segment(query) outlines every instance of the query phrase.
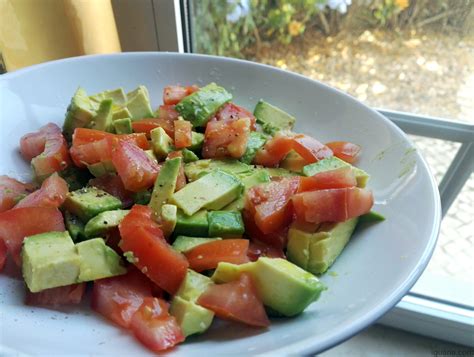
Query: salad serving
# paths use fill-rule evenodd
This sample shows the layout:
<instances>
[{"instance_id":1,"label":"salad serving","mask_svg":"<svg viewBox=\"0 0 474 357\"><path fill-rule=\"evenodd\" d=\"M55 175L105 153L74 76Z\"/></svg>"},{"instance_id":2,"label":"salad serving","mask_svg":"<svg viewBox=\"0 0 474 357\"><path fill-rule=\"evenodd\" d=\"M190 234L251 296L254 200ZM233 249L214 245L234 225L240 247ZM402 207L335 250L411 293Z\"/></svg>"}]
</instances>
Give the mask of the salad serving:
<instances>
[{"instance_id":1,"label":"salad serving","mask_svg":"<svg viewBox=\"0 0 474 357\"><path fill-rule=\"evenodd\" d=\"M131 331L139 341L155 352L169 349L195 334L203 334L217 317L260 328L267 328L271 323L269 317L291 317L301 313L327 289L316 276L326 272L341 253L359 223L381 221L384 217L372 211L373 194L366 186L370 175L355 165L362 149L356 144L338 141L323 144L311 136L293 132L295 117L261 99L252 112L234 103L232 94L217 84L211 83L203 87L172 85L163 88L163 105L153 112L147 90L143 85L128 94L121 88L89 95L80 87L73 96L61 128L52 122L20 138L20 153L31 165L35 180L31 183L24 183L7 176L0 176L0 271L10 257L21 272L25 282L26 304L44 306L80 303L89 285L92 309L117 325Z\"/></svg>"}]
</instances>

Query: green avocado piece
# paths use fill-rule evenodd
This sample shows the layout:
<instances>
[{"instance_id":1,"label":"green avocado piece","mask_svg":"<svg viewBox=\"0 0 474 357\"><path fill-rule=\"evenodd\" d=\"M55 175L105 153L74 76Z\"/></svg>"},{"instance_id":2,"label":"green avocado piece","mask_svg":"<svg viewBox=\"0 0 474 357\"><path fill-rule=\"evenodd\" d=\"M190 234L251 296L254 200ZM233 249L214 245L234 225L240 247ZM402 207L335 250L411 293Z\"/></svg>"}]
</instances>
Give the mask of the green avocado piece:
<instances>
[{"instance_id":1,"label":"green avocado piece","mask_svg":"<svg viewBox=\"0 0 474 357\"><path fill-rule=\"evenodd\" d=\"M133 200L135 204L146 205L148 205L151 199L151 192L147 190L142 191L138 192L137 192L133 194Z\"/></svg>"},{"instance_id":2,"label":"green avocado piece","mask_svg":"<svg viewBox=\"0 0 474 357\"><path fill-rule=\"evenodd\" d=\"M113 121L113 126L116 134L129 134L133 133L131 118L121 118Z\"/></svg>"},{"instance_id":3,"label":"green avocado piece","mask_svg":"<svg viewBox=\"0 0 474 357\"><path fill-rule=\"evenodd\" d=\"M161 228L165 236L165 237L169 237L173 232L175 229L177 222L177 207L174 205L168 204L164 204L161 209Z\"/></svg>"},{"instance_id":4,"label":"green avocado piece","mask_svg":"<svg viewBox=\"0 0 474 357\"><path fill-rule=\"evenodd\" d=\"M267 134L260 132L254 131L250 133L246 150L244 154L239 160L247 164L251 164L258 150L262 148L265 144L269 137Z\"/></svg>"},{"instance_id":5,"label":"green avocado piece","mask_svg":"<svg viewBox=\"0 0 474 357\"><path fill-rule=\"evenodd\" d=\"M64 203L64 208L80 218L84 222L86 222L97 215L102 212L119 209L123 206L120 200L104 191L94 187L86 187L69 193Z\"/></svg>"},{"instance_id":6,"label":"green avocado piece","mask_svg":"<svg viewBox=\"0 0 474 357\"><path fill-rule=\"evenodd\" d=\"M74 242L77 242L82 241L87 239L84 229L85 227L84 223L77 217L68 211L65 211L64 214L65 226Z\"/></svg>"},{"instance_id":7,"label":"green avocado piece","mask_svg":"<svg viewBox=\"0 0 474 357\"><path fill-rule=\"evenodd\" d=\"M300 173L307 162L306 160L293 150L287 154L287 155L280 163L279 167L293 172Z\"/></svg>"},{"instance_id":8,"label":"green avocado piece","mask_svg":"<svg viewBox=\"0 0 474 357\"><path fill-rule=\"evenodd\" d=\"M112 161L103 161L105 162L100 162L93 164L87 165L87 167L90 173L95 177L100 177L106 175L111 174L116 172L115 166L113 165Z\"/></svg>"},{"instance_id":9,"label":"green avocado piece","mask_svg":"<svg viewBox=\"0 0 474 357\"><path fill-rule=\"evenodd\" d=\"M70 166L64 170L58 172L59 176L63 178L68 184L69 190L73 191L81 188L86 186L91 177L90 173L86 170L82 170L74 166Z\"/></svg>"},{"instance_id":10,"label":"green avocado piece","mask_svg":"<svg viewBox=\"0 0 474 357\"><path fill-rule=\"evenodd\" d=\"M134 120L145 118L152 118L154 115L150 103L148 91L145 86L139 86L138 88L131 92L127 94L128 101L127 102L127 108L131 114L131 118Z\"/></svg>"},{"instance_id":11,"label":"green avocado piece","mask_svg":"<svg viewBox=\"0 0 474 357\"><path fill-rule=\"evenodd\" d=\"M220 170L215 170L188 184L183 188L171 196L171 203L175 204L182 209L184 213L190 216L204 208L215 210L221 209L228 204L238 198L242 191L242 185L239 179L232 175Z\"/></svg>"},{"instance_id":12,"label":"green avocado piece","mask_svg":"<svg viewBox=\"0 0 474 357\"><path fill-rule=\"evenodd\" d=\"M113 228L118 226L122 220L129 212L129 210L122 210L114 210L102 212L97 215L88 221L84 228L84 232L87 238L97 237L104 236L107 231Z\"/></svg>"},{"instance_id":13,"label":"green avocado piece","mask_svg":"<svg viewBox=\"0 0 474 357\"><path fill-rule=\"evenodd\" d=\"M107 246L102 238L95 238L76 244L77 252L80 258L80 272L78 278L78 282L90 281L124 274L128 271L123 265L121 258L113 249Z\"/></svg>"},{"instance_id":14,"label":"green avocado piece","mask_svg":"<svg viewBox=\"0 0 474 357\"><path fill-rule=\"evenodd\" d=\"M214 83L211 83L181 100L175 107L176 111L178 111L183 118L190 121L193 125L193 127L201 127L205 126L210 118L217 112L220 107L232 99L232 95L223 88Z\"/></svg>"},{"instance_id":15,"label":"green avocado piece","mask_svg":"<svg viewBox=\"0 0 474 357\"><path fill-rule=\"evenodd\" d=\"M368 173L363 170L352 165L334 156L324 159L312 164L307 165L303 167L302 172L304 176L312 176L318 173L332 170L344 167L351 167L356 177L358 187L362 188L366 187L366 185L370 177Z\"/></svg>"},{"instance_id":16,"label":"green avocado piece","mask_svg":"<svg viewBox=\"0 0 474 357\"><path fill-rule=\"evenodd\" d=\"M182 151L183 157L183 161L186 163L194 162L199 160L199 157L192 151L188 149L184 148Z\"/></svg>"},{"instance_id":17,"label":"green avocado piece","mask_svg":"<svg viewBox=\"0 0 474 357\"><path fill-rule=\"evenodd\" d=\"M271 177L289 177L300 176L299 174L288 170L283 168L261 168L261 170L265 170L269 175Z\"/></svg>"},{"instance_id":18,"label":"green avocado piece","mask_svg":"<svg viewBox=\"0 0 474 357\"><path fill-rule=\"evenodd\" d=\"M127 118L131 118L132 116L129 110L125 107L121 108L120 108L114 111L113 110L112 118L114 121L120 119Z\"/></svg>"},{"instance_id":19,"label":"green avocado piece","mask_svg":"<svg viewBox=\"0 0 474 357\"><path fill-rule=\"evenodd\" d=\"M198 132L192 131L192 139L191 144L188 148L189 150L196 151L200 151L203 145L204 141L204 134Z\"/></svg>"},{"instance_id":20,"label":"green avocado piece","mask_svg":"<svg viewBox=\"0 0 474 357\"><path fill-rule=\"evenodd\" d=\"M312 273L317 274L323 273L331 266L347 244L357 224L358 218L353 218L344 222L336 223L325 223L320 226L315 233L308 232L294 225L289 229L288 236L287 255L288 259L302 268Z\"/></svg>"},{"instance_id":21,"label":"green avocado piece","mask_svg":"<svg viewBox=\"0 0 474 357\"><path fill-rule=\"evenodd\" d=\"M173 139L167 134L163 128L158 127L150 131L152 148L154 153L158 159L164 159L170 152L174 150Z\"/></svg>"},{"instance_id":22,"label":"green avocado piece","mask_svg":"<svg viewBox=\"0 0 474 357\"><path fill-rule=\"evenodd\" d=\"M24 240L22 250L22 273L26 284L31 292L35 293L46 289L73 284L77 282L77 279L80 273L80 259L73 242L68 232L49 232L27 237Z\"/></svg>"},{"instance_id":23,"label":"green avocado piece","mask_svg":"<svg viewBox=\"0 0 474 357\"><path fill-rule=\"evenodd\" d=\"M232 159L217 160L213 159L206 159L204 160L200 160L186 164L184 170L185 170L185 174L189 181L194 181L203 176L213 171L218 169L227 173L238 176L252 172L253 167L242 162L238 160Z\"/></svg>"},{"instance_id":24,"label":"green avocado piece","mask_svg":"<svg viewBox=\"0 0 474 357\"><path fill-rule=\"evenodd\" d=\"M262 183L266 183L271 181L270 176L266 170L258 169L247 175L241 175L241 180L244 187L244 191L242 195L237 199L228 205L223 209L233 211L241 211L244 207L245 196L248 190L252 187Z\"/></svg>"},{"instance_id":25,"label":"green avocado piece","mask_svg":"<svg viewBox=\"0 0 474 357\"><path fill-rule=\"evenodd\" d=\"M109 99L113 100L114 105L119 106L125 106L127 102L127 98L123 88L116 88L118 89L108 90L90 96L90 99L98 103L105 99Z\"/></svg>"},{"instance_id":26,"label":"green avocado piece","mask_svg":"<svg viewBox=\"0 0 474 357\"><path fill-rule=\"evenodd\" d=\"M96 114L90 122L88 126L89 128L108 132L113 132L112 110L113 103L112 99L105 99L100 102L100 104Z\"/></svg>"},{"instance_id":27,"label":"green avocado piece","mask_svg":"<svg viewBox=\"0 0 474 357\"><path fill-rule=\"evenodd\" d=\"M87 127L90 122L96 114L89 98L86 92L83 88L79 87L72 98L70 103L67 109L65 120L63 126L63 132L67 140L70 140L75 129L78 128Z\"/></svg>"},{"instance_id":28,"label":"green avocado piece","mask_svg":"<svg viewBox=\"0 0 474 357\"><path fill-rule=\"evenodd\" d=\"M359 217L359 219L358 224L371 223L384 221L386 218L382 215L379 213L374 211L370 211L370 212Z\"/></svg>"},{"instance_id":29,"label":"green avocado piece","mask_svg":"<svg viewBox=\"0 0 474 357\"><path fill-rule=\"evenodd\" d=\"M260 257L257 261L239 265L223 262L219 263L217 268L212 276L212 280L217 283L223 283L236 280L242 271L250 274L254 282L258 293L265 305L286 316L293 316L299 314L310 304L318 299L321 293L325 288L317 277L290 262L285 259Z\"/></svg>"},{"instance_id":30,"label":"green avocado piece","mask_svg":"<svg viewBox=\"0 0 474 357\"><path fill-rule=\"evenodd\" d=\"M261 124L264 131L271 135L275 135L275 133L281 130L292 130L295 122L295 118L291 115L276 107L262 100L260 100L257 104L254 110L254 114L258 123Z\"/></svg>"},{"instance_id":31,"label":"green avocado piece","mask_svg":"<svg viewBox=\"0 0 474 357\"><path fill-rule=\"evenodd\" d=\"M209 237L241 237L245 230L244 224L243 222L241 213L238 211L209 211L207 215L209 224Z\"/></svg>"},{"instance_id":32,"label":"green avocado piece","mask_svg":"<svg viewBox=\"0 0 474 357\"><path fill-rule=\"evenodd\" d=\"M176 238L172 245L173 249L181 253L185 253L200 245L214 241L218 240L222 240L222 238L218 237L208 238L183 236L181 235L177 237Z\"/></svg>"},{"instance_id":33,"label":"green avocado piece","mask_svg":"<svg viewBox=\"0 0 474 357\"><path fill-rule=\"evenodd\" d=\"M200 236L207 236L209 227L207 216L207 211L203 210L196 213L191 216L188 216L178 209L177 214L177 218L176 225L174 231L175 235L179 235Z\"/></svg>"},{"instance_id":34,"label":"green avocado piece","mask_svg":"<svg viewBox=\"0 0 474 357\"><path fill-rule=\"evenodd\" d=\"M214 285L214 282L208 277L199 273L198 273L191 269L188 268L186 276L175 295L179 296L185 300L195 302L200 296L209 286Z\"/></svg>"}]
</instances>

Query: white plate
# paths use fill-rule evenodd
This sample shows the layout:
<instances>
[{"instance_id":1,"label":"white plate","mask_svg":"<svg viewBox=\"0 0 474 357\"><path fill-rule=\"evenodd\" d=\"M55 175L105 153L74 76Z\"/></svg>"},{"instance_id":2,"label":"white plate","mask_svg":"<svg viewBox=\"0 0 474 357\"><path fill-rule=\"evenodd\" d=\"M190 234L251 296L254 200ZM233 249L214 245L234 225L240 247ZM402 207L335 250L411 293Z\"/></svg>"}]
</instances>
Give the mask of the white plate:
<instances>
[{"instance_id":1,"label":"white plate","mask_svg":"<svg viewBox=\"0 0 474 357\"><path fill-rule=\"evenodd\" d=\"M228 323L217 324L202 336L192 338L174 350L177 355L211 353L216 355L271 352L286 353L314 353L330 348L365 328L392 307L404 296L426 267L436 242L440 219L440 202L436 184L425 162L403 133L388 120L349 96L305 77L255 63L217 57L163 53L126 53L128 54L91 56L51 62L0 76L0 174L7 174L22 179L28 179L29 169L18 153L19 137L51 121L62 124L67 105L77 86L81 85L90 93L122 86L128 91L140 84L147 85L155 108L162 100L162 90L165 85L178 83L203 85L214 80L234 93L235 102L252 110L258 99L262 98L297 116L297 131L308 133L322 141L345 140L363 145L360 167L371 173L370 186L376 197L375 210L385 215L387 220L357 233L332 268L322 279L329 289L298 318L273 320L271 328L265 331ZM89 310L86 303L80 308L57 311L23 306L23 287L20 279L4 274L0 276L0 345L4 351L32 354L145 354L149 353L125 331L110 324Z\"/></svg>"}]
</instances>

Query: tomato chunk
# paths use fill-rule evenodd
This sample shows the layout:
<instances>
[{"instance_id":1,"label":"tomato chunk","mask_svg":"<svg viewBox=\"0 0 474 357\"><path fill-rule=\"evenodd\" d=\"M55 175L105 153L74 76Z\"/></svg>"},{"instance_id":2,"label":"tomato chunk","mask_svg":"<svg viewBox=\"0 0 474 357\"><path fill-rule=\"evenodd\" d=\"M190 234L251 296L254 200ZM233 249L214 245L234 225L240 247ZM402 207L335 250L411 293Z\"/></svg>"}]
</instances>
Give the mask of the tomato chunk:
<instances>
[{"instance_id":1,"label":"tomato chunk","mask_svg":"<svg viewBox=\"0 0 474 357\"><path fill-rule=\"evenodd\" d=\"M185 276L189 265L185 257L181 254L175 251L165 240L162 232L158 225L151 218L151 209L145 206L135 205L129 214L124 218L119 226L120 233L122 238L120 245L121 249L125 252L130 251L137 258L134 264L146 275L161 288L171 294L176 292Z\"/></svg>"},{"instance_id":2,"label":"tomato chunk","mask_svg":"<svg viewBox=\"0 0 474 357\"><path fill-rule=\"evenodd\" d=\"M360 153L361 149L359 145L344 141L335 141L333 142L326 143L326 146L330 148L333 151L334 155L340 159L352 164L356 162Z\"/></svg>"},{"instance_id":3,"label":"tomato chunk","mask_svg":"<svg viewBox=\"0 0 474 357\"><path fill-rule=\"evenodd\" d=\"M2 271L5 265L7 256L7 247L3 240L1 238L0 240L0 272Z\"/></svg>"},{"instance_id":4,"label":"tomato chunk","mask_svg":"<svg viewBox=\"0 0 474 357\"><path fill-rule=\"evenodd\" d=\"M184 168L184 162L182 161L179 171L178 176L176 180L176 184L175 191L178 191L183 188L186 184L186 178ZM170 153L169 153L166 160L178 157L183 157L183 155L181 151L174 151Z\"/></svg>"},{"instance_id":5,"label":"tomato chunk","mask_svg":"<svg viewBox=\"0 0 474 357\"><path fill-rule=\"evenodd\" d=\"M251 326L260 327L268 327L270 322L267 316L262 302L258 296L256 289L249 274L241 273L238 280L223 284L212 285L201 295L197 301L200 305L215 312L218 317L243 323Z\"/></svg>"},{"instance_id":6,"label":"tomato chunk","mask_svg":"<svg viewBox=\"0 0 474 357\"><path fill-rule=\"evenodd\" d=\"M14 206L23 198L34 190L34 186L31 184L26 184L4 175L0 175L0 213L10 209Z\"/></svg>"},{"instance_id":7,"label":"tomato chunk","mask_svg":"<svg viewBox=\"0 0 474 357\"><path fill-rule=\"evenodd\" d=\"M193 93L200 88L194 85L185 87L177 85L171 85L165 87L163 91L163 101L165 105L173 105L178 103L185 97Z\"/></svg>"},{"instance_id":8,"label":"tomato chunk","mask_svg":"<svg viewBox=\"0 0 474 357\"><path fill-rule=\"evenodd\" d=\"M158 118L151 118L149 119L145 119L137 120L132 122L132 126L133 130L137 133L145 133L148 138L150 138L150 131L156 128L159 127L163 128L168 135L172 137L174 136L174 119Z\"/></svg>"},{"instance_id":9,"label":"tomato chunk","mask_svg":"<svg viewBox=\"0 0 474 357\"><path fill-rule=\"evenodd\" d=\"M256 130L256 119L254 115L250 112L244 108L233 103L227 103L216 113L215 117L217 121L234 121L239 119L246 118L250 119L250 126L251 130Z\"/></svg>"},{"instance_id":10,"label":"tomato chunk","mask_svg":"<svg viewBox=\"0 0 474 357\"><path fill-rule=\"evenodd\" d=\"M337 169L318 173L310 177L301 177L298 192L312 191L314 190L329 189L344 188L355 187L357 183L355 175L351 167L344 167Z\"/></svg>"},{"instance_id":11,"label":"tomato chunk","mask_svg":"<svg viewBox=\"0 0 474 357\"><path fill-rule=\"evenodd\" d=\"M118 198L122 201L122 207L125 208L130 207L133 203L133 192L126 190L120 177L114 174L110 174L95 178L94 178L89 181L89 185L96 187Z\"/></svg>"},{"instance_id":12,"label":"tomato chunk","mask_svg":"<svg viewBox=\"0 0 474 357\"><path fill-rule=\"evenodd\" d=\"M64 202L69 191L68 186L65 180L60 177L57 173L55 173L48 177L43 183L40 189L30 194L20 201L14 208L29 207L59 207Z\"/></svg>"},{"instance_id":13,"label":"tomato chunk","mask_svg":"<svg viewBox=\"0 0 474 357\"><path fill-rule=\"evenodd\" d=\"M85 291L86 285L85 283L79 283L81 284L76 284L65 286L47 289L37 293L31 293L27 288L25 302L27 305L42 306L52 306L54 307L63 305L74 304L79 304L81 301Z\"/></svg>"},{"instance_id":14,"label":"tomato chunk","mask_svg":"<svg viewBox=\"0 0 474 357\"><path fill-rule=\"evenodd\" d=\"M283 249L272 246L258 240L252 239L249 244L248 255L250 261L256 261L260 257L278 258L282 258L286 259Z\"/></svg>"},{"instance_id":15,"label":"tomato chunk","mask_svg":"<svg viewBox=\"0 0 474 357\"><path fill-rule=\"evenodd\" d=\"M192 126L191 122L184 120L175 120L174 123L174 143L176 148L179 149L185 148L191 146L192 142Z\"/></svg>"},{"instance_id":16,"label":"tomato chunk","mask_svg":"<svg viewBox=\"0 0 474 357\"><path fill-rule=\"evenodd\" d=\"M299 221L311 223L334 222L342 222L348 219L356 217L369 212L373 205L373 196L371 191L355 187L349 188L329 189L299 193L293 196L292 200L296 217Z\"/></svg>"},{"instance_id":17,"label":"tomato chunk","mask_svg":"<svg viewBox=\"0 0 474 357\"><path fill-rule=\"evenodd\" d=\"M184 341L185 338L175 318L169 314L168 310L169 306L164 300L150 297L146 297L141 305L133 316L130 324L130 328L138 340L154 352L159 352L171 348L177 344Z\"/></svg>"},{"instance_id":18,"label":"tomato chunk","mask_svg":"<svg viewBox=\"0 0 474 357\"><path fill-rule=\"evenodd\" d=\"M225 262L237 264L242 264L248 262L247 251L248 251L249 241L245 239L225 239L202 244L196 247L185 254L191 268L198 272L205 270L216 268L219 262Z\"/></svg>"},{"instance_id":19,"label":"tomato chunk","mask_svg":"<svg viewBox=\"0 0 474 357\"><path fill-rule=\"evenodd\" d=\"M255 223L254 216L249 213L250 212L243 210L243 218L245 225L245 232L246 236L250 238L251 242L254 241L258 241L262 242L267 245L274 248L279 251L283 251L286 247L288 239L288 225L279 230L271 233L265 234L261 231ZM248 253L251 260L252 258L252 253Z\"/></svg>"},{"instance_id":20,"label":"tomato chunk","mask_svg":"<svg viewBox=\"0 0 474 357\"><path fill-rule=\"evenodd\" d=\"M133 143L139 147L143 149L148 149L149 145L146 136L141 133L127 134L116 135L103 131L93 129L83 128L76 128L73 134L72 141L72 146L76 147L79 146L109 138L111 139L114 138L120 141L127 141Z\"/></svg>"},{"instance_id":21,"label":"tomato chunk","mask_svg":"<svg viewBox=\"0 0 474 357\"><path fill-rule=\"evenodd\" d=\"M250 118L243 118L232 121L221 121L213 120L209 121L206 127L204 144L203 147L202 154L204 158L223 158L228 157L235 158L239 158L243 156L246 150L250 131Z\"/></svg>"}]
</instances>

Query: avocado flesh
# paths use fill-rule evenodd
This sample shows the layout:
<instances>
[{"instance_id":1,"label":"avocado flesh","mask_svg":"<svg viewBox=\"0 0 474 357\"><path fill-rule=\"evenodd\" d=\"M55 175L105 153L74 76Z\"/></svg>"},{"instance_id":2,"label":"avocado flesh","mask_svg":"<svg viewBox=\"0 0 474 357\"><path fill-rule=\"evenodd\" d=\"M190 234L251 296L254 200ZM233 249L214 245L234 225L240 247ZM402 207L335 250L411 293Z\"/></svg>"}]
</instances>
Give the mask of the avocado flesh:
<instances>
[{"instance_id":1,"label":"avocado flesh","mask_svg":"<svg viewBox=\"0 0 474 357\"><path fill-rule=\"evenodd\" d=\"M169 237L173 232L175 229L177 222L177 207L174 205L168 204L164 204L161 209L161 221L160 219L161 228L165 236L165 237Z\"/></svg>"},{"instance_id":2,"label":"avocado flesh","mask_svg":"<svg viewBox=\"0 0 474 357\"><path fill-rule=\"evenodd\" d=\"M242 195L237 199L233 202L228 205L224 208L225 210L236 211L242 211L244 207L245 200L245 196L248 190L252 187L262 183L266 183L271 181L270 177L267 171L259 169L258 170L254 170L251 174L247 175L241 175L241 180L244 187L244 191Z\"/></svg>"},{"instance_id":3,"label":"avocado flesh","mask_svg":"<svg viewBox=\"0 0 474 357\"><path fill-rule=\"evenodd\" d=\"M67 109L66 117L63 126L63 132L67 140L70 140L75 129L78 128L86 127L90 122L96 114L89 98L86 92L83 88L79 87L72 98L70 103Z\"/></svg>"},{"instance_id":4,"label":"avocado flesh","mask_svg":"<svg viewBox=\"0 0 474 357\"><path fill-rule=\"evenodd\" d=\"M232 99L232 95L223 88L214 83L211 83L181 100L175 107L175 108L183 118L190 121L193 125L193 127L202 127L206 125L208 121L219 109L223 105Z\"/></svg>"},{"instance_id":5,"label":"avocado flesh","mask_svg":"<svg viewBox=\"0 0 474 357\"><path fill-rule=\"evenodd\" d=\"M195 162L199 160L199 158L194 152L186 148L182 150L184 164L185 163Z\"/></svg>"},{"instance_id":6,"label":"avocado flesh","mask_svg":"<svg viewBox=\"0 0 474 357\"><path fill-rule=\"evenodd\" d=\"M185 253L191 250L200 245L208 243L214 241L221 240L223 239L219 237L209 238L194 237L184 236L181 235L177 237L176 238L172 245L173 249L181 253Z\"/></svg>"},{"instance_id":7,"label":"avocado flesh","mask_svg":"<svg viewBox=\"0 0 474 357\"><path fill-rule=\"evenodd\" d=\"M325 288L323 284L312 274L284 259L278 258L270 258L260 257L257 261L249 263L238 265L222 262L220 263L212 276L212 280L217 283L223 283L236 280L242 271L250 274L254 282L263 303L284 316L294 316L300 313L310 304L318 299L321 293Z\"/></svg>"},{"instance_id":8,"label":"avocado flesh","mask_svg":"<svg viewBox=\"0 0 474 357\"><path fill-rule=\"evenodd\" d=\"M240 161L247 164L251 164L256 155L257 151L262 148L265 144L269 137L268 135L261 132L251 131L249 137L246 150L244 154L241 158Z\"/></svg>"},{"instance_id":9,"label":"avocado flesh","mask_svg":"<svg viewBox=\"0 0 474 357\"><path fill-rule=\"evenodd\" d=\"M129 110L125 107L124 107L113 111L112 117L113 121L115 121L119 119L127 118L131 118L132 116L132 115Z\"/></svg>"},{"instance_id":10,"label":"avocado flesh","mask_svg":"<svg viewBox=\"0 0 474 357\"><path fill-rule=\"evenodd\" d=\"M228 173L234 175L239 176L242 174L252 173L253 167L234 159L215 160L215 159L205 159L185 164L185 174L190 182L195 181L199 178L215 170L220 170Z\"/></svg>"},{"instance_id":11,"label":"avocado flesh","mask_svg":"<svg viewBox=\"0 0 474 357\"><path fill-rule=\"evenodd\" d=\"M194 151L200 151L203 145L204 141L204 134L198 132L192 131L192 137L191 144L188 148L189 150Z\"/></svg>"},{"instance_id":12,"label":"avocado flesh","mask_svg":"<svg viewBox=\"0 0 474 357\"><path fill-rule=\"evenodd\" d=\"M97 130L109 132L113 132L112 108L113 104L113 99L105 99L100 102L100 104L96 114L90 122L88 126L89 128Z\"/></svg>"},{"instance_id":13,"label":"avocado flesh","mask_svg":"<svg viewBox=\"0 0 474 357\"><path fill-rule=\"evenodd\" d=\"M84 222L86 222L97 215L102 212L119 209L123 206L120 200L104 191L93 187L86 187L69 193L63 205L66 210L79 217Z\"/></svg>"},{"instance_id":14,"label":"avocado flesh","mask_svg":"<svg viewBox=\"0 0 474 357\"><path fill-rule=\"evenodd\" d=\"M208 211L209 233L209 237L240 237L244 234L245 229L241 213L238 211Z\"/></svg>"},{"instance_id":15,"label":"avocado flesh","mask_svg":"<svg viewBox=\"0 0 474 357\"><path fill-rule=\"evenodd\" d=\"M307 165L307 161L297 153L293 150L288 153L288 155L280 162L280 167L293 172L299 173L302 171L303 167Z\"/></svg>"},{"instance_id":16,"label":"avocado flesh","mask_svg":"<svg viewBox=\"0 0 474 357\"><path fill-rule=\"evenodd\" d=\"M299 174L288 170L283 168L263 168L263 167L260 169L266 171L269 175L271 177L291 177L300 176Z\"/></svg>"},{"instance_id":17,"label":"avocado flesh","mask_svg":"<svg viewBox=\"0 0 474 357\"><path fill-rule=\"evenodd\" d=\"M116 106L125 106L127 102L127 98L123 88L116 88L118 89L108 90L90 96L89 98L94 101L98 103L105 99L111 99Z\"/></svg>"},{"instance_id":18,"label":"avocado flesh","mask_svg":"<svg viewBox=\"0 0 474 357\"><path fill-rule=\"evenodd\" d=\"M139 86L138 88L131 92L127 94L128 101L127 102L127 108L130 113L133 120L136 120L144 118L150 118L154 117L152 109L150 103L148 91L145 86Z\"/></svg>"},{"instance_id":19,"label":"avocado flesh","mask_svg":"<svg viewBox=\"0 0 474 357\"><path fill-rule=\"evenodd\" d=\"M66 228L74 242L78 242L87 239L84 229L85 227L84 223L77 217L68 211L64 211L65 224Z\"/></svg>"},{"instance_id":20,"label":"avocado flesh","mask_svg":"<svg viewBox=\"0 0 474 357\"><path fill-rule=\"evenodd\" d=\"M93 164L87 165L87 168L91 174L95 177L99 177L107 175L116 173L116 171L115 167L112 162L113 161L105 161L101 162L98 162Z\"/></svg>"},{"instance_id":21,"label":"avocado flesh","mask_svg":"<svg viewBox=\"0 0 474 357\"><path fill-rule=\"evenodd\" d=\"M175 227L174 232L175 235L180 235L202 237L208 235L209 225L207 217L207 211L203 210L199 211L191 216L186 215L181 210L177 210L177 218Z\"/></svg>"},{"instance_id":22,"label":"avocado flesh","mask_svg":"<svg viewBox=\"0 0 474 357\"><path fill-rule=\"evenodd\" d=\"M85 226L84 231L87 238L98 237L103 236L111 229L117 227L123 219L129 212L128 210L112 210L100 213L96 216L89 220Z\"/></svg>"},{"instance_id":23,"label":"avocado flesh","mask_svg":"<svg viewBox=\"0 0 474 357\"><path fill-rule=\"evenodd\" d=\"M82 170L74 166L70 166L64 170L58 172L59 176L63 178L67 183L70 191L74 191L86 186L88 182L91 178L91 176L87 170Z\"/></svg>"},{"instance_id":24,"label":"avocado flesh","mask_svg":"<svg viewBox=\"0 0 474 357\"><path fill-rule=\"evenodd\" d=\"M261 124L264 131L269 134L272 135L281 130L292 130L295 122L295 118L291 115L276 107L262 100L260 100L257 104L254 110L254 116L256 117L257 123Z\"/></svg>"},{"instance_id":25,"label":"avocado flesh","mask_svg":"<svg viewBox=\"0 0 474 357\"><path fill-rule=\"evenodd\" d=\"M170 152L174 150L173 139L165 132L163 128L158 127L150 131L152 148L154 153L158 159L164 159Z\"/></svg>"},{"instance_id":26,"label":"avocado flesh","mask_svg":"<svg viewBox=\"0 0 474 357\"><path fill-rule=\"evenodd\" d=\"M114 120L113 123L114 130L116 134L132 134L133 132L131 119L128 117L124 118L122 118Z\"/></svg>"}]
</instances>

